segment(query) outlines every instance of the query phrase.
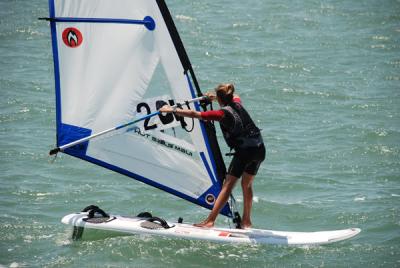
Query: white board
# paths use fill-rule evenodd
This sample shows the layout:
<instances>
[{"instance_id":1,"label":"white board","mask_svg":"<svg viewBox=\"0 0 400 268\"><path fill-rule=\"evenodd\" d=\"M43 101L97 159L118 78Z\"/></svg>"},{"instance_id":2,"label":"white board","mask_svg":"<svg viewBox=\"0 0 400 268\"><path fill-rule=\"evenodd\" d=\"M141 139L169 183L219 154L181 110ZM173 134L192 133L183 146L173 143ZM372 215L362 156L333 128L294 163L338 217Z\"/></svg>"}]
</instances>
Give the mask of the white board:
<instances>
[{"instance_id":1,"label":"white board","mask_svg":"<svg viewBox=\"0 0 400 268\"><path fill-rule=\"evenodd\" d=\"M134 217L128 217L116 215L110 215L109 220L101 223L93 223L85 221L88 217L88 212L79 212L81 213L70 214L63 217L62 223L73 226L80 227L87 229L93 229L110 231L129 234L147 234L159 236L179 238L202 240L227 243L267 244L294 245L314 245L327 244L344 240L354 237L362 230L356 228L328 231L306 232L274 231L276 230L246 229L208 228L201 228L188 224L167 222L171 228L166 229L162 227L155 229L151 229L142 227L143 223L147 222L146 218Z\"/></svg>"}]
</instances>

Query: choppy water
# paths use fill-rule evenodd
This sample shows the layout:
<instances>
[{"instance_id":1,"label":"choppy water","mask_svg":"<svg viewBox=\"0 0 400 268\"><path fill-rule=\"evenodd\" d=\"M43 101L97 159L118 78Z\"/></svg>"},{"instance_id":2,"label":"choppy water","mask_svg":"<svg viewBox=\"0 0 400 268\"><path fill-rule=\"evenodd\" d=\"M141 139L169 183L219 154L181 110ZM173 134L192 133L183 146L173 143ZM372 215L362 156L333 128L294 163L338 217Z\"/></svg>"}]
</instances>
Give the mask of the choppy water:
<instances>
[{"instance_id":1,"label":"choppy water","mask_svg":"<svg viewBox=\"0 0 400 268\"><path fill-rule=\"evenodd\" d=\"M255 181L254 226L260 228L304 231L358 227L364 229L356 239L321 247L298 247L223 245L204 242L144 237L112 237L75 242L70 241L70 229L60 223L61 216L93 203L116 213L133 214L147 210L171 220L181 216L190 221L198 221L206 216L206 211L130 179L67 156L60 156L54 164L46 154L55 142L55 101L49 26L35 18L48 15L47 1L28 1L2 0L0 7L0 265L15 267L80 267L159 267L163 264L177 267L400 267L400 1L315 1L259 0L249 1L167 1L169 5L202 87L207 88L224 81L233 81L241 94L243 101L262 129L267 145L268 157ZM224 217L220 217L217 225L225 225Z\"/></svg>"}]
</instances>

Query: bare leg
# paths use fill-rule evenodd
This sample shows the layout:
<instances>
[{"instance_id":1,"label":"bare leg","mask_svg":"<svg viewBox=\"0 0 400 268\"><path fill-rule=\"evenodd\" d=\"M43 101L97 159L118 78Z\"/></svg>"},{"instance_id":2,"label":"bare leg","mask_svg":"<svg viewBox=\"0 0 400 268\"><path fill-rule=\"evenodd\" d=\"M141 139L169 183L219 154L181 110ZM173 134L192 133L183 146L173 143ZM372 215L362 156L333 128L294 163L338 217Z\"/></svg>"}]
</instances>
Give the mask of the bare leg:
<instances>
[{"instance_id":1,"label":"bare leg","mask_svg":"<svg viewBox=\"0 0 400 268\"><path fill-rule=\"evenodd\" d=\"M255 175L247 174L249 173L244 172L242 177L242 181L241 184L243 193L244 205L243 210L242 227L243 229L250 228L251 228L252 225L251 220L251 214L253 195L252 185Z\"/></svg>"},{"instance_id":2,"label":"bare leg","mask_svg":"<svg viewBox=\"0 0 400 268\"><path fill-rule=\"evenodd\" d=\"M238 178L235 177L231 175L227 175L226 179L225 180L220 193L216 201L215 202L214 206L207 219L200 223L196 224L194 224L194 226L201 227L207 227L209 228L214 226L214 223L220 211L224 206L227 202L232 191L238 179Z\"/></svg>"}]
</instances>

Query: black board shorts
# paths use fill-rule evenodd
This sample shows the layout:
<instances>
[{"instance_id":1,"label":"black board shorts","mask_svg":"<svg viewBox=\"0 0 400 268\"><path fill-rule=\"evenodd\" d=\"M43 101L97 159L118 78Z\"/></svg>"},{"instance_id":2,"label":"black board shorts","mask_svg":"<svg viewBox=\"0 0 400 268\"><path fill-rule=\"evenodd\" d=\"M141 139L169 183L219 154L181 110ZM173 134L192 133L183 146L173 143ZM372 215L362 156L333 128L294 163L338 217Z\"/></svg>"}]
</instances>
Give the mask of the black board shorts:
<instances>
[{"instance_id":1,"label":"black board shorts","mask_svg":"<svg viewBox=\"0 0 400 268\"><path fill-rule=\"evenodd\" d=\"M228 170L228 174L238 178L242 176L243 172L245 172L252 175L256 175L261 164L265 158L265 147L262 143L262 145L258 147L252 147L244 149L237 150L234 154L234 156L231 162Z\"/></svg>"}]
</instances>

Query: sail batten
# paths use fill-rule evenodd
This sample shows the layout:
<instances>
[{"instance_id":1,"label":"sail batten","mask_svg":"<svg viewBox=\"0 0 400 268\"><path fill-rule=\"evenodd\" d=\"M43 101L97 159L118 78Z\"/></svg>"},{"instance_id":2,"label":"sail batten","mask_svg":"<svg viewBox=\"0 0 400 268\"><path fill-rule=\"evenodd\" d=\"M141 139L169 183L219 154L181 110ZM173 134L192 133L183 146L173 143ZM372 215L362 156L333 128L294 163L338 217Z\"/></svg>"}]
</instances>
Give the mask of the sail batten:
<instances>
[{"instance_id":1,"label":"sail batten","mask_svg":"<svg viewBox=\"0 0 400 268\"><path fill-rule=\"evenodd\" d=\"M136 118L151 115L128 129L118 128L118 135L112 135L96 140L85 140L85 143L68 148L63 152L78 158L120 173L206 208L211 209L221 189L224 169L212 125L196 120L179 118L171 114L164 115L157 113L157 109L165 104L174 105L179 100L188 100L198 97L201 93L190 62L166 4L163 0L49 0L52 41L54 61L56 99L57 145L63 145L132 121ZM202 110L198 102L184 104L185 109ZM228 216L233 215L227 205L221 213ZM131 27L135 23L146 27Z\"/></svg>"},{"instance_id":2,"label":"sail batten","mask_svg":"<svg viewBox=\"0 0 400 268\"><path fill-rule=\"evenodd\" d=\"M152 17L148 16L147 16L142 20L125 19L105 18L89 18L67 17L54 17L48 18L49 21L58 22L64 22L83 23L106 23L127 24L138 24L143 25L149 30L154 30L156 26L154 21Z\"/></svg>"}]
</instances>

